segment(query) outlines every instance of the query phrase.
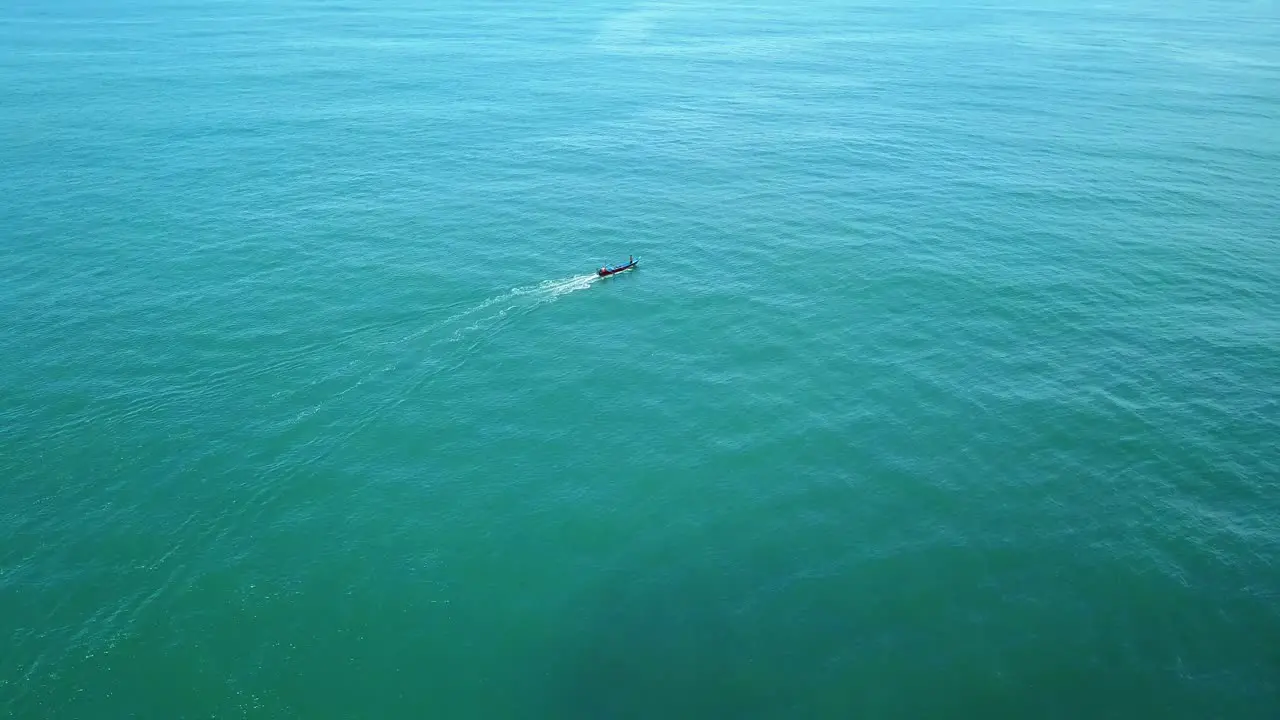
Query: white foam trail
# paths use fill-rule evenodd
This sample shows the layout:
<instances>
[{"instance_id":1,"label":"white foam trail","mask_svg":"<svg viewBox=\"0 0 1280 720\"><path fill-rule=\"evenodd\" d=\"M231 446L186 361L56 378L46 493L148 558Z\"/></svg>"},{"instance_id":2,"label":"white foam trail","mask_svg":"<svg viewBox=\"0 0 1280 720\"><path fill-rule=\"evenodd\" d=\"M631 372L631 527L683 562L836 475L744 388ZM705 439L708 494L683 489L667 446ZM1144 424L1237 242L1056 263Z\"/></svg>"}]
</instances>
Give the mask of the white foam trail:
<instances>
[{"instance_id":1,"label":"white foam trail","mask_svg":"<svg viewBox=\"0 0 1280 720\"><path fill-rule=\"evenodd\" d=\"M289 482L302 471L332 454L402 403L431 402L424 390L461 367L480 350L485 343L519 318L570 293L590 288L599 278L592 274L575 276L513 288L483 300L444 319L413 330L397 339L385 342L361 357L353 358L347 366L355 371L348 381L315 404L306 406L289 425L319 424L315 431L304 433L301 442L287 451L292 469L276 478L275 482L265 483L245 501L234 522L209 530L225 536L241 525L256 522L264 509L289 486ZM379 388L357 407L342 403L342 398L366 384ZM335 413L341 413L347 418L341 431L327 433L324 429ZM378 362L370 362L374 354L391 352L397 359L378 367ZM467 339L466 345L454 344Z\"/></svg>"},{"instance_id":2,"label":"white foam trail","mask_svg":"<svg viewBox=\"0 0 1280 720\"><path fill-rule=\"evenodd\" d=\"M499 329L512 319L525 315L540 306L554 301L565 294L589 288L599 277L593 274L546 281L533 285L513 288L504 293L488 299L470 309L457 314L441 323L445 327L470 320L470 324L455 328L447 342L457 342L477 331ZM499 309L491 311L496 305Z\"/></svg>"},{"instance_id":3,"label":"white foam trail","mask_svg":"<svg viewBox=\"0 0 1280 720\"><path fill-rule=\"evenodd\" d=\"M379 368L370 368L351 383L319 403L303 411L298 420L302 420L333 405L343 396L372 381L385 382L390 378L396 389L384 401L370 405L342 436L339 443L364 428L385 412L414 397L440 374L455 371L484 344L517 319L568 294L589 288L600 278L594 274L575 276L512 288L408 334L399 339L383 343L382 348L398 347L397 359Z\"/></svg>"}]
</instances>

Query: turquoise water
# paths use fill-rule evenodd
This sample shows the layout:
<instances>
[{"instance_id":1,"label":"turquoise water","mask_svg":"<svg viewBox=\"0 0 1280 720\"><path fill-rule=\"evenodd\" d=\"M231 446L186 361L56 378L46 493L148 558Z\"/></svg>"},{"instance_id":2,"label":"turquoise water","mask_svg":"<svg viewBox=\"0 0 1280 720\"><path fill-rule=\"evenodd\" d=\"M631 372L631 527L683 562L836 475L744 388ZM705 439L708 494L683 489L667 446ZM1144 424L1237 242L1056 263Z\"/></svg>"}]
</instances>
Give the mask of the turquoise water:
<instances>
[{"instance_id":1,"label":"turquoise water","mask_svg":"<svg viewBox=\"0 0 1280 720\"><path fill-rule=\"evenodd\" d=\"M484 3L15 0L0 8L0 534L0 716L16 718L1275 718L1280 716L1280 66L1280 15L1274 2L856 2ZM640 255L637 271L599 281L592 270Z\"/></svg>"}]
</instances>

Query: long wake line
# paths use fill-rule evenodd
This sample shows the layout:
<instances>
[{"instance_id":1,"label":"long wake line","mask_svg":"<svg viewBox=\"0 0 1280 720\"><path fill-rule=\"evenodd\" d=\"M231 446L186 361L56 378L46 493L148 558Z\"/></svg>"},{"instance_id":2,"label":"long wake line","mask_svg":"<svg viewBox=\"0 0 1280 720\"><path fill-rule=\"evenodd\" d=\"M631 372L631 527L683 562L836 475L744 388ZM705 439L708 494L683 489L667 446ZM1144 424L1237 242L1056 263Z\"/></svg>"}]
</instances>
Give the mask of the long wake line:
<instances>
[{"instance_id":1,"label":"long wake line","mask_svg":"<svg viewBox=\"0 0 1280 720\"><path fill-rule=\"evenodd\" d=\"M362 409L346 431L331 439L322 457L371 424L379 417L407 400L421 397L421 391L443 373L449 373L460 367L488 341L518 319L568 294L589 288L601 278L594 274L585 274L516 287L483 300L475 305L383 345L385 351L388 345L397 358L388 364L367 370L343 389L330 395L298 415L294 422L304 420L335 405L344 396L373 381L379 381L390 387L378 393L381 397Z\"/></svg>"}]
</instances>

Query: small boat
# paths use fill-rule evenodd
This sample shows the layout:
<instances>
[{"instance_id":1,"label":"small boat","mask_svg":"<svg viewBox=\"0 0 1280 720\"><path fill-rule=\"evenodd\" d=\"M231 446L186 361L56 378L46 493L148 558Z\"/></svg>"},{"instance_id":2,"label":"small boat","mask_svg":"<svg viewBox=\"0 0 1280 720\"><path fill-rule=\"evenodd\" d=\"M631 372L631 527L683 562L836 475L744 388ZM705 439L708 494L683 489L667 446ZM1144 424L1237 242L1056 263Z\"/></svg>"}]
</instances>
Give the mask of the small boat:
<instances>
[{"instance_id":1,"label":"small boat","mask_svg":"<svg viewBox=\"0 0 1280 720\"><path fill-rule=\"evenodd\" d=\"M600 268L597 272L598 276L605 277L626 271L636 267L638 263L638 259L632 257L627 264L618 266L607 266Z\"/></svg>"}]
</instances>

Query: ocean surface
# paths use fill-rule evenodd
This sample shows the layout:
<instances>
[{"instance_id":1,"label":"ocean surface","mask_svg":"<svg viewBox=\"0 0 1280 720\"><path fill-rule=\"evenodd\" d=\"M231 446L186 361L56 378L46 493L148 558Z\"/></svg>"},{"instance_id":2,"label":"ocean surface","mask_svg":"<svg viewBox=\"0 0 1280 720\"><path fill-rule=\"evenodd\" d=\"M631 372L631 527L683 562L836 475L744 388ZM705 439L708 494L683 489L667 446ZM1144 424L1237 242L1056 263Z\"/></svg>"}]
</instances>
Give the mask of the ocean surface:
<instances>
[{"instance_id":1,"label":"ocean surface","mask_svg":"<svg viewBox=\"0 0 1280 720\"><path fill-rule=\"evenodd\" d=\"M0 13L0 718L1161 718L1280 719L1280 6L1271 0L955 1L408 2L404 0L8 0ZM594 269L640 256L637 271L599 280Z\"/></svg>"}]
</instances>

